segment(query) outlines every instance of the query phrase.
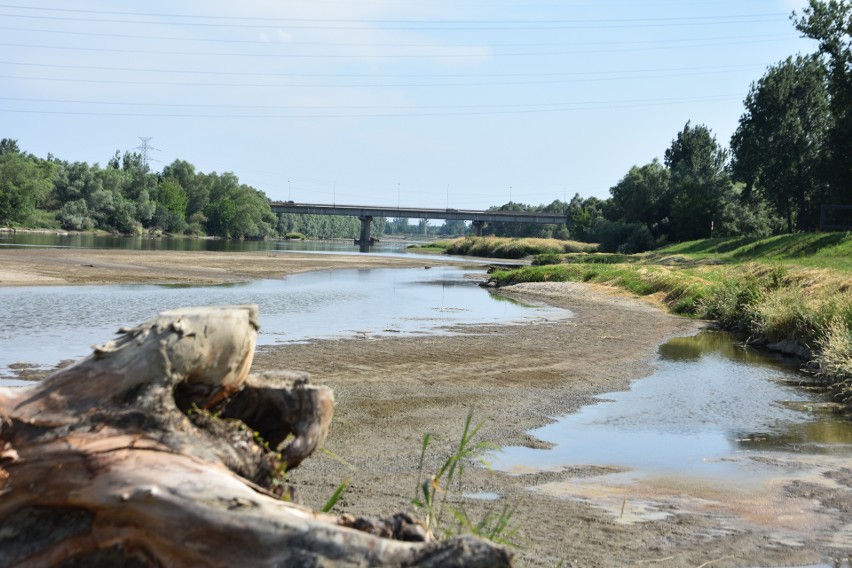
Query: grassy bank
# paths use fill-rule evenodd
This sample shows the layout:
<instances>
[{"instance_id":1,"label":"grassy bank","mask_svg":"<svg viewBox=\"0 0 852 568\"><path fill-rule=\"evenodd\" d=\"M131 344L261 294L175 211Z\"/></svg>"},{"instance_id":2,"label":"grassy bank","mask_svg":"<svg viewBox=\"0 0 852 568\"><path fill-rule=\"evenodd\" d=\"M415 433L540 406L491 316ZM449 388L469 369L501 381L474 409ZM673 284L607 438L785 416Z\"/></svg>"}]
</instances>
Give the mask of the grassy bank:
<instances>
[{"instance_id":1,"label":"grassy bank","mask_svg":"<svg viewBox=\"0 0 852 568\"><path fill-rule=\"evenodd\" d=\"M645 255L567 255L567 263L497 271L491 274L491 281L499 286L522 282L553 281L592 282L620 288L641 296L652 297L676 313L716 321L725 327L746 331L754 342L797 353L808 361L841 402L852 405L852 267L849 263L852 252L852 234L836 233L819 235L797 235L745 242L741 239L699 241L680 245Z\"/></svg>"},{"instance_id":2,"label":"grassy bank","mask_svg":"<svg viewBox=\"0 0 852 568\"><path fill-rule=\"evenodd\" d=\"M421 248L428 251L441 251L447 254L493 258L518 259L536 255L548 255L583 252L591 252L596 249L596 245L574 241L567 241L555 239L520 238L480 237L464 237L456 239L436 242Z\"/></svg>"},{"instance_id":3,"label":"grassy bank","mask_svg":"<svg viewBox=\"0 0 852 568\"><path fill-rule=\"evenodd\" d=\"M841 232L786 235L763 238L740 238L710 239L677 244L655 251L651 255L658 258L670 255L682 255L695 260L712 259L724 262L741 262L745 261L776 262L806 267L823 268L852 272L852 233Z\"/></svg>"}]
</instances>

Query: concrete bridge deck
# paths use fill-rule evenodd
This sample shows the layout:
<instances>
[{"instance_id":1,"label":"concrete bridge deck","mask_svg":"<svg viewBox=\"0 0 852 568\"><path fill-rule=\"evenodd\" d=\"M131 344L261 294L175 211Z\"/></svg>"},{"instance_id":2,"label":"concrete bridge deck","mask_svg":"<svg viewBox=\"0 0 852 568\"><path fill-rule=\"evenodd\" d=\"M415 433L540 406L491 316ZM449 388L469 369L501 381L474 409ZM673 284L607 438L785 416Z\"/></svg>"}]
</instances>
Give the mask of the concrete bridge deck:
<instances>
[{"instance_id":1,"label":"concrete bridge deck","mask_svg":"<svg viewBox=\"0 0 852 568\"><path fill-rule=\"evenodd\" d=\"M359 242L361 252L368 252L370 239L370 223L374 217L460 220L471 221L477 235L481 235L484 224L491 222L556 225L566 223L565 214L555 213L507 211L493 211L423 208L314 204L275 201L270 203L273 212L279 213L347 216L358 217L362 222Z\"/></svg>"}]
</instances>

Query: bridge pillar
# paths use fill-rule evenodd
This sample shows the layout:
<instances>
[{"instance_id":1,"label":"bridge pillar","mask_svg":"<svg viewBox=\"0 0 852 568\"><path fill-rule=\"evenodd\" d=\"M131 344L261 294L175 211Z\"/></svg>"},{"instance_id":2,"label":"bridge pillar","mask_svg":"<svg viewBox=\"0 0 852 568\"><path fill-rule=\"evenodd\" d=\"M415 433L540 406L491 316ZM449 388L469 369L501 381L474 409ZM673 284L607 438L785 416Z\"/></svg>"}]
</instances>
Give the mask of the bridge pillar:
<instances>
[{"instance_id":1,"label":"bridge pillar","mask_svg":"<svg viewBox=\"0 0 852 568\"><path fill-rule=\"evenodd\" d=\"M473 221L472 224L475 230L475 235L481 237L483 233L483 228L485 224L485 221Z\"/></svg>"},{"instance_id":2,"label":"bridge pillar","mask_svg":"<svg viewBox=\"0 0 852 568\"><path fill-rule=\"evenodd\" d=\"M361 221L361 227L359 243L359 252L365 253L369 251L371 236L371 223L374 217L370 216L359 216L359 220Z\"/></svg>"}]
</instances>

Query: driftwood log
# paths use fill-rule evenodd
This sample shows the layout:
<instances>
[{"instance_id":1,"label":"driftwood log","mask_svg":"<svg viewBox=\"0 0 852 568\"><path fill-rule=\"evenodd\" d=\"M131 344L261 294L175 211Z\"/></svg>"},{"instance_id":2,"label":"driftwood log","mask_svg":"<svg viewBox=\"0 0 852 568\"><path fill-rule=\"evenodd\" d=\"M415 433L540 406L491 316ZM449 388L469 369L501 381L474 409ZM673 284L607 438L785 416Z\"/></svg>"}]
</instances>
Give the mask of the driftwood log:
<instances>
[{"instance_id":1,"label":"driftwood log","mask_svg":"<svg viewBox=\"0 0 852 568\"><path fill-rule=\"evenodd\" d=\"M297 466L324 440L333 414L333 394L328 388L310 385L306 376L293 373L249 375L258 330L256 306L236 306L219 308L191 308L165 312L138 327L121 330L119 338L95 349L91 356L30 387L0 389L0 566L498 566L510 564L505 551L472 537L437 542L405 513L380 521L314 512L293 503L283 472Z\"/></svg>"}]
</instances>

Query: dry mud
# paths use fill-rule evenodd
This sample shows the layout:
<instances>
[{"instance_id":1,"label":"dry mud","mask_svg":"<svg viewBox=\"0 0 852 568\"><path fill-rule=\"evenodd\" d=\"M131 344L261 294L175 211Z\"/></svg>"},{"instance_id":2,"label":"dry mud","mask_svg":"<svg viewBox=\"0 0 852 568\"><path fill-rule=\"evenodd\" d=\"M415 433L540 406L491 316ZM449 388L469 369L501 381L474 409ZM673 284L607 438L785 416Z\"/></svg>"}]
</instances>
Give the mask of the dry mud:
<instances>
[{"instance_id":1,"label":"dry mud","mask_svg":"<svg viewBox=\"0 0 852 568\"><path fill-rule=\"evenodd\" d=\"M594 401L594 395L629 388L629 381L649 373L657 346L669 337L697 332L702 323L674 317L648 304L585 284L522 284L500 292L569 308L575 317L557 322L460 329L461 335L317 342L263 349L254 366L265 369L282 367L310 371L317 381L333 386L339 399L327 450L336 457L323 454L292 473L307 503L319 507L345 478L352 484L336 510L373 516L408 508L415 493L422 436L433 434L426 471L434 471L457 443L468 411L474 410L476 419L486 419L482 439L501 445L543 446L526 432ZM469 467L465 473L464 492L500 494L499 501L465 500L472 519L507 503L514 509L513 524L519 528L517 562L520 566L785 566L817 564L852 555L852 464L834 459L777 456L778 477L738 486L729 482L714 485L676 477L625 482L600 463L549 472L492 473L482 467Z\"/></svg>"}]
</instances>

